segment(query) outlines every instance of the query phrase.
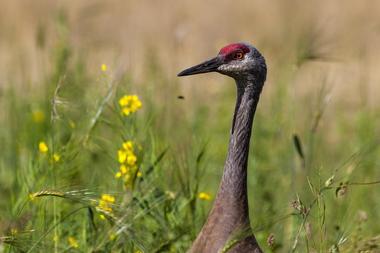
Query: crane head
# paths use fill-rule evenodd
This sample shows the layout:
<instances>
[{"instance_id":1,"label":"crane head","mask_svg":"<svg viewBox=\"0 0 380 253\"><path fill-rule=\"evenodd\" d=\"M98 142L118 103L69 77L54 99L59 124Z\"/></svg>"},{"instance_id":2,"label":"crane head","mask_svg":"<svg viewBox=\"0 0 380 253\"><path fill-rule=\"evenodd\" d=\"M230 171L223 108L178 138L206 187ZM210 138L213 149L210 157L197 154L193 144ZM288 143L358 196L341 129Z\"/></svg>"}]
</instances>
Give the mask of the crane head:
<instances>
[{"instance_id":1,"label":"crane head","mask_svg":"<svg viewBox=\"0 0 380 253\"><path fill-rule=\"evenodd\" d=\"M225 75L230 76L236 79L247 77L252 77L257 79L261 79L265 80L266 76L266 67L265 60L258 50L250 44L244 43L233 43L222 48L216 57L194 66L186 69L179 73L178 76L185 76L198 74L212 72L217 72Z\"/></svg>"}]
</instances>

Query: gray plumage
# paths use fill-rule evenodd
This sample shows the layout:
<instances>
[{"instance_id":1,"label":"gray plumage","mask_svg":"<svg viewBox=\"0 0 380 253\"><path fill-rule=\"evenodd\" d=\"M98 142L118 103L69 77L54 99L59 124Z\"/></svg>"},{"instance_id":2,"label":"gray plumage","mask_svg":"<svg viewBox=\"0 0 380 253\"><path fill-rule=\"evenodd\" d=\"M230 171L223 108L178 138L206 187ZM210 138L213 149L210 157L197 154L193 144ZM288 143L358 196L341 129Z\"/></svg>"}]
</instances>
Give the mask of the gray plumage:
<instances>
[{"instance_id":1,"label":"gray plumage","mask_svg":"<svg viewBox=\"0 0 380 253\"><path fill-rule=\"evenodd\" d=\"M218 56L208 61L185 70L177 75L182 76L210 72L217 72L234 78L236 82L237 92L237 99L233 119L227 157L225 163L223 175L215 201L204 226L188 252L191 253L217 253L221 252L240 253L250 252L254 253L258 253L262 252L250 227L249 211L247 191L247 166L251 133L254 116L262 88L266 78L266 67L265 60L256 48L246 43L235 43L222 48Z\"/></svg>"}]
</instances>

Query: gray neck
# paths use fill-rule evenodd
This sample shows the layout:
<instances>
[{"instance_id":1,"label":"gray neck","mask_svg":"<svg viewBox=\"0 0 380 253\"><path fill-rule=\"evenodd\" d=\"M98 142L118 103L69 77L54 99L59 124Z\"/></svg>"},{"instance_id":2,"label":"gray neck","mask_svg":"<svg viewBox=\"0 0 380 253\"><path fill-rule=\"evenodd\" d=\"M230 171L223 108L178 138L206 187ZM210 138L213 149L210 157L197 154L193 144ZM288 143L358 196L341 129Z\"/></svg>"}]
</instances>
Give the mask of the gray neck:
<instances>
[{"instance_id":1,"label":"gray neck","mask_svg":"<svg viewBox=\"0 0 380 253\"><path fill-rule=\"evenodd\" d=\"M259 99L263 83L252 78L248 79L244 79L236 80L237 90L237 99L232 126L227 158L224 169L223 176L216 200L215 202L229 202L225 204L227 213L233 213L239 217L238 219L242 222L249 222L247 188L247 166L250 142L251 133L254 116Z\"/></svg>"}]
</instances>

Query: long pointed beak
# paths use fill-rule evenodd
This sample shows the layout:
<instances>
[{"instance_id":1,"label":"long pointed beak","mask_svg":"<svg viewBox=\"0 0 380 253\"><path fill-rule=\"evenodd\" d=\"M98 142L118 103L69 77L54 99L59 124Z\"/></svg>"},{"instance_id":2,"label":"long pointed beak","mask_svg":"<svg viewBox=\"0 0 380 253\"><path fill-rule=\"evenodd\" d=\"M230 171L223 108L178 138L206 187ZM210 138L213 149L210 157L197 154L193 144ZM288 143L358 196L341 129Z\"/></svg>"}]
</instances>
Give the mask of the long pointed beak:
<instances>
[{"instance_id":1,"label":"long pointed beak","mask_svg":"<svg viewBox=\"0 0 380 253\"><path fill-rule=\"evenodd\" d=\"M198 74L212 72L217 71L218 68L221 64L222 66L222 60L218 57L214 57L216 58L213 58L200 64L194 66L184 70L180 72L177 76L185 76Z\"/></svg>"}]
</instances>

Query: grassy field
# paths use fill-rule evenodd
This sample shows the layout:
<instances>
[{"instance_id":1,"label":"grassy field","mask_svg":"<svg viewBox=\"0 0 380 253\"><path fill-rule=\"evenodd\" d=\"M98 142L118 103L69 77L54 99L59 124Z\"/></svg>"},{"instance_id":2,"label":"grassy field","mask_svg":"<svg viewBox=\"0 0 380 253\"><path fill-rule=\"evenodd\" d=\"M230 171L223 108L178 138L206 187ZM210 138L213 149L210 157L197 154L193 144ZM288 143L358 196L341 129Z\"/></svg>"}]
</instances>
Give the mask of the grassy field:
<instances>
[{"instance_id":1,"label":"grassy field","mask_svg":"<svg viewBox=\"0 0 380 253\"><path fill-rule=\"evenodd\" d=\"M179 80L175 74L184 68L213 56L226 43L245 40L255 44L266 57L269 68L268 77L255 119L249 162L248 186L252 227L264 252L380 252L380 105L378 98L380 91L380 20L378 16L380 5L371 1L348 1L345 6L328 1L305 3L298 1L238 1L233 5L227 1L206 3L202 1L186 2L110 1L106 4L99 1L1 1L0 22L0 252L186 252L205 221L220 180L226 153L235 98L235 87L232 80L214 74Z\"/></svg>"}]
</instances>

